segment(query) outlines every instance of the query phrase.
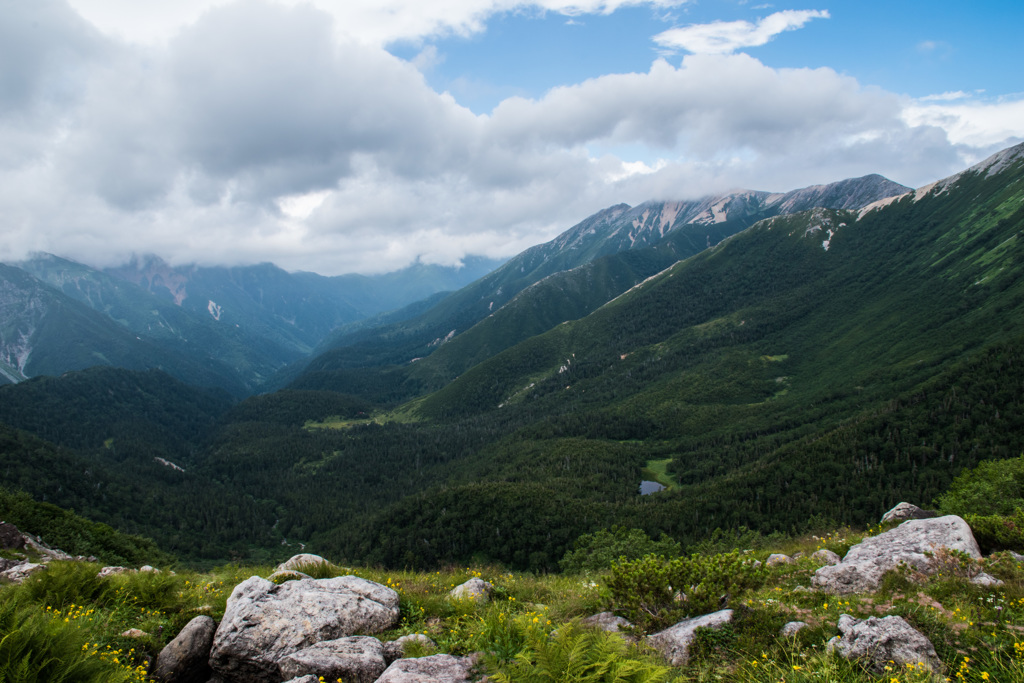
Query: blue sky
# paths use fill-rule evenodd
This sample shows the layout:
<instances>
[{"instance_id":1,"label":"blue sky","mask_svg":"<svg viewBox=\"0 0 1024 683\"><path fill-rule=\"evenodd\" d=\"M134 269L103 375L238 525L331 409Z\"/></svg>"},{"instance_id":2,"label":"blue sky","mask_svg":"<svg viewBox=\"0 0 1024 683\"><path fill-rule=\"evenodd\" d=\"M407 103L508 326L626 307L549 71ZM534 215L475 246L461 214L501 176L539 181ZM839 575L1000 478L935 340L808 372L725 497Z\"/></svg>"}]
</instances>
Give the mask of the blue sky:
<instances>
[{"instance_id":1,"label":"blue sky","mask_svg":"<svg viewBox=\"0 0 1024 683\"><path fill-rule=\"evenodd\" d=\"M417 260L455 265L467 254L506 257L548 239L605 206L656 199L687 199L739 188L781 191L875 172L914 187L948 176L1024 138L1023 2L875 1L766 3L729 0L96 0L0 0L0 216L0 261L43 250L99 266L120 263L137 253L154 253L174 263L231 264L272 261L285 268L330 273L391 271Z\"/></svg>"}]
</instances>

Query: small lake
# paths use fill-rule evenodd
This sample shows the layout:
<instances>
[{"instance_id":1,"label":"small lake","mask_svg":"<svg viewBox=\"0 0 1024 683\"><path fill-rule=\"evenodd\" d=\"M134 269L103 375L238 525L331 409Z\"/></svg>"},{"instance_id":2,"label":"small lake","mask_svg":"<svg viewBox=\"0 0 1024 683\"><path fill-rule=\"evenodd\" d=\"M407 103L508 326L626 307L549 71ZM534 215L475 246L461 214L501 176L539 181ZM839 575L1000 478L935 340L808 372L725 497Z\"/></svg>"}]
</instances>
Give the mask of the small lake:
<instances>
[{"instance_id":1,"label":"small lake","mask_svg":"<svg viewBox=\"0 0 1024 683\"><path fill-rule=\"evenodd\" d=\"M658 482L650 481L641 481L639 488L640 495L647 495L664 490L666 487Z\"/></svg>"}]
</instances>

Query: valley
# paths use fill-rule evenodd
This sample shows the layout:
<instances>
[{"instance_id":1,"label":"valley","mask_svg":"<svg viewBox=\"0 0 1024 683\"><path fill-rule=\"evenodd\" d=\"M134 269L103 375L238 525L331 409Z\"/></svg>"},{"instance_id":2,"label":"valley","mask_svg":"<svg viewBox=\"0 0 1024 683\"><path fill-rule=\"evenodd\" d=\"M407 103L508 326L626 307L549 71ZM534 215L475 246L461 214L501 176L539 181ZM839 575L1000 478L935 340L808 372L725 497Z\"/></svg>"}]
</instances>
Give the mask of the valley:
<instances>
[{"instance_id":1,"label":"valley","mask_svg":"<svg viewBox=\"0 0 1024 683\"><path fill-rule=\"evenodd\" d=\"M698 201L613 206L454 291L390 312L346 320L339 303L333 318L315 307L299 310L283 295L261 309L257 281L270 273L297 292L301 278L265 267L233 272L216 296L196 284L198 315L172 293L132 281L47 256L22 270L9 265L7 290L34 294L5 297L6 310L43 310L20 301L50 301L31 328L63 331L38 341L20 371L38 375L0 387L1 484L155 541L160 548L199 568L228 560L277 561L303 547L342 562L423 569L478 560L536 572L553 571L577 537L617 524L669 536L688 547L724 529L801 534L837 525L865 525L903 499L927 505L966 467L1024 452L1024 304L1020 232L1024 227L1024 148L1018 146L941 183L914 192L874 176L783 194L743 193ZM34 335L9 312L4 344ZM653 477L669 487L641 497L638 484Z\"/></svg>"}]
</instances>

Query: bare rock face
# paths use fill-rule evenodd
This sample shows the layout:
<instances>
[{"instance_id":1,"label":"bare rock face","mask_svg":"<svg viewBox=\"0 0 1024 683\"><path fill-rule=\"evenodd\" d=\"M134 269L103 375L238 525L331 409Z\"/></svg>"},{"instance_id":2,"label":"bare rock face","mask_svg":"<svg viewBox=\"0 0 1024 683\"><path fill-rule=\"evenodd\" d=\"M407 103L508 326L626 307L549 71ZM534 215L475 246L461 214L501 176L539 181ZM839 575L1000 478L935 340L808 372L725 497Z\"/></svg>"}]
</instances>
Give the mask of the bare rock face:
<instances>
[{"instance_id":1,"label":"bare rock face","mask_svg":"<svg viewBox=\"0 0 1024 683\"><path fill-rule=\"evenodd\" d=\"M329 562L319 555L305 553L293 556L285 562L280 564L275 568L275 572L280 572L288 570L297 570L305 566L321 564L329 564Z\"/></svg>"},{"instance_id":2,"label":"bare rock face","mask_svg":"<svg viewBox=\"0 0 1024 683\"><path fill-rule=\"evenodd\" d=\"M470 600L481 603L488 601L493 590L493 585L478 578L473 578L456 587L449 592L451 598L463 600Z\"/></svg>"},{"instance_id":3,"label":"bare rock face","mask_svg":"<svg viewBox=\"0 0 1024 683\"><path fill-rule=\"evenodd\" d=\"M901 502L882 516L881 523L886 523L894 521L902 521L934 518L938 516L936 512L925 510L915 505L905 502Z\"/></svg>"},{"instance_id":4,"label":"bare rock face","mask_svg":"<svg viewBox=\"0 0 1024 683\"><path fill-rule=\"evenodd\" d=\"M209 664L227 683L280 683L278 662L283 658L319 642L347 637L356 633L379 633L397 624L399 617L399 595L390 588L353 576L317 580L307 579L291 581L278 585L256 575L236 586L228 600L223 620L215 633Z\"/></svg>"},{"instance_id":5,"label":"bare rock face","mask_svg":"<svg viewBox=\"0 0 1024 683\"><path fill-rule=\"evenodd\" d=\"M689 647L695 637L695 633L698 628L720 628L732 621L733 611L729 609L720 611L705 615L684 620L662 631L648 637L647 641L650 646L662 653L671 666L683 666L687 664L689 657Z\"/></svg>"},{"instance_id":6,"label":"bare rock face","mask_svg":"<svg viewBox=\"0 0 1024 683\"><path fill-rule=\"evenodd\" d=\"M390 665L375 683L465 683L472 680L473 660L467 657L457 657L445 654L431 656L413 659L400 659Z\"/></svg>"},{"instance_id":7,"label":"bare rock face","mask_svg":"<svg viewBox=\"0 0 1024 683\"><path fill-rule=\"evenodd\" d=\"M342 680L348 683L374 683L384 671L386 666L381 642L375 638L367 636L352 636L333 640L322 641L284 657L278 662L282 678L287 679L305 675L314 675L330 681Z\"/></svg>"},{"instance_id":8,"label":"bare rock face","mask_svg":"<svg viewBox=\"0 0 1024 683\"><path fill-rule=\"evenodd\" d=\"M862 621L845 614L840 617L838 627L842 635L829 641L828 648L837 652L845 658L859 660L876 673L883 673L887 665L903 668L907 664L923 664L935 673L941 673L943 666L931 642L902 618L897 616L888 616L884 618L871 617Z\"/></svg>"},{"instance_id":9,"label":"bare rock face","mask_svg":"<svg viewBox=\"0 0 1024 683\"><path fill-rule=\"evenodd\" d=\"M197 616L190 621L173 640L168 643L159 654L152 674L153 678L162 683L204 683L209 680L212 671L209 666L208 661L216 627L214 620L208 616Z\"/></svg>"},{"instance_id":10,"label":"bare rock face","mask_svg":"<svg viewBox=\"0 0 1024 683\"><path fill-rule=\"evenodd\" d=\"M933 553L942 547L963 552L976 559L981 559L980 549L969 527L962 518L951 515L938 518L908 521L887 532L867 539L851 548L843 560L838 565L821 567L812 578L812 585L829 593L844 594L875 591L879 586L880 580L885 572L904 564L913 569L927 574L932 572L933 563L926 553Z\"/></svg>"}]
</instances>

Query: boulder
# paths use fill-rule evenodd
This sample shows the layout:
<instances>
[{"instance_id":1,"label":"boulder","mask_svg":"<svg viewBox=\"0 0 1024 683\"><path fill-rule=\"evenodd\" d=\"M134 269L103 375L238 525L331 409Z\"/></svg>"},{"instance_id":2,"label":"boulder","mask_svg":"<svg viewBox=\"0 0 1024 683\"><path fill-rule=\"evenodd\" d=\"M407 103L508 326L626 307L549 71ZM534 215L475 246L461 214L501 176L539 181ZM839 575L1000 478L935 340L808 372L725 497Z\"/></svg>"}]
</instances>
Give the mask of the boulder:
<instances>
[{"instance_id":1,"label":"boulder","mask_svg":"<svg viewBox=\"0 0 1024 683\"><path fill-rule=\"evenodd\" d=\"M982 572L970 579L970 583L985 587L999 587L1004 585L1005 582L985 572Z\"/></svg>"},{"instance_id":2,"label":"boulder","mask_svg":"<svg viewBox=\"0 0 1024 683\"><path fill-rule=\"evenodd\" d=\"M902 521L934 518L938 516L937 512L925 510L919 507L909 503L901 502L882 516L881 523L886 523L896 521L902 522Z\"/></svg>"},{"instance_id":3,"label":"boulder","mask_svg":"<svg viewBox=\"0 0 1024 683\"><path fill-rule=\"evenodd\" d=\"M634 625L623 617L616 616L611 612L602 612L586 618L580 621L580 625L585 627L596 628L605 631L618 633L625 629L632 628Z\"/></svg>"},{"instance_id":4,"label":"boulder","mask_svg":"<svg viewBox=\"0 0 1024 683\"><path fill-rule=\"evenodd\" d=\"M473 578L456 587L449 592L449 596L455 599L464 600L471 600L480 603L487 602L493 590L493 585L478 578Z\"/></svg>"},{"instance_id":5,"label":"boulder","mask_svg":"<svg viewBox=\"0 0 1024 683\"><path fill-rule=\"evenodd\" d=\"M338 639L319 642L284 657L278 663L282 679L288 679L304 675L314 675L330 681L342 680L348 683L374 683L387 667L385 662L382 643L378 639L367 636L353 636Z\"/></svg>"},{"instance_id":6,"label":"boulder","mask_svg":"<svg viewBox=\"0 0 1024 683\"><path fill-rule=\"evenodd\" d=\"M319 642L341 638L358 633L378 633L394 626L399 621L399 596L395 591L382 585L353 576L317 580L303 579L278 585L255 575L236 586L228 600L224 616L215 634L209 662L214 671L229 683L279 683L278 662L283 658Z\"/></svg>"},{"instance_id":7,"label":"boulder","mask_svg":"<svg viewBox=\"0 0 1024 683\"><path fill-rule=\"evenodd\" d=\"M104 578L118 574L135 572L137 570L119 566L106 566L101 568L97 575L97 578Z\"/></svg>"},{"instance_id":8,"label":"boulder","mask_svg":"<svg viewBox=\"0 0 1024 683\"><path fill-rule=\"evenodd\" d=\"M162 683L204 683L209 680L212 671L208 663L209 656L216 627L214 620L208 616L197 616L187 623L178 635L165 646L158 655L152 677Z\"/></svg>"},{"instance_id":9,"label":"boulder","mask_svg":"<svg viewBox=\"0 0 1024 683\"><path fill-rule=\"evenodd\" d=\"M780 637L793 637L797 635L799 631L809 626L807 623L802 621L792 621L785 624L780 631Z\"/></svg>"},{"instance_id":10,"label":"boulder","mask_svg":"<svg viewBox=\"0 0 1024 683\"><path fill-rule=\"evenodd\" d=\"M391 664L375 683L464 683L472 680L473 659L466 657L456 657L445 653L431 656L413 659L400 659Z\"/></svg>"},{"instance_id":11,"label":"boulder","mask_svg":"<svg viewBox=\"0 0 1024 683\"><path fill-rule=\"evenodd\" d=\"M275 568L275 572L279 572L289 570L297 570L303 567L307 567L312 565L329 564L329 562L322 557L314 554L303 553L294 556L285 562L280 564Z\"/></svg>"},{"instance_id":12,"label":"boulder","mask_svg":"<svg viewBox=\"0 0 1024 683\"><path fill-rule=\"evenodd\" d=\"M847 659L859 661L877 674L884 673L886 665L901 669L910 664L923 664L934 673L941 673L943 666L931 642L902 618L897 616L888 616L884 618L870 617L862 621L844 613L839 620L838 625L841 635L829 641L828 649L836 652Z\"/></svg>"},{"instance_id":13,"label":"boulder","mask_svg":"<svg viewBox=\"0 0 1024 683\"><path fill-rule=\"evenodd\" d=\"M28 562L23 562L1 572L0 577L14 583L20 583L33 574L47 569L46 564L39 564Z\"/></svg>"},{"instance_id":14,"label":"boulder","mask_svg":"<svg viewBox=\"0 0 1024 683\"><path fill-rule=\"evenodd\" d=\"M928 574L933 571L933 562L928 555L943 547L963 552L976 559L982 556L968 524L960 517L950 515L936 518L908 521L885 533L865 539L862 543L853 546L838 565L820 567L812 578L812 585L827 592L839 594L876 591L884 573L902 564L914 570Z\"/></svg>"},{"instance_id":15,"label":"boulder","mask_svg":"<svg viewBox=\"0 0 1024 683\"><path fill-rule=\"evenodd\" d=\"M811 559L820 564L824 565L833 566L840 563L841 559L839 555L833 551L824 548L818 550L811 555Z\"/></svg>"},{"instance_id":16,"label":"boulder","mask_svg":"<svg viewBox=\"0 0 1024 683\"><path fill-rule=\"evenodd\" d=\"M785 564L793 564L793 559L784 554L776 553L769 556L766 561L767 566L772 567Z\"/></svg>"},{"instance_id":17,"label":"boulder","mask_svg":"<svg viewBox=\"0 0 1024 683\"><path fill-rule=\"evenodd\" d=\"M733 611L728 609L705 615L684 620L662 631L648 637L647 641L650 646L659 651L672 666L685 666L689 658L689 647L695 637L695 633L698 628L720 628L732 621Z\"/></svg>"},{"instance_id":18,"label":"boulder","mask_svg":"<svg viewBox=\"0 0 1024 683\"><path fill-rule=\"evenodd\" d=\"M425 649L436 649L436 643L427 636L423 634L409 634L390 642L384 643L384 660L389 664L404 657L406 653L406 646L410 643L418 643Z\"/></svg>"},{"instance_id":19,"label":"boulder","mask_svg":"<svg viewBox=\"0 0 1024 683\"><path fill-rule=\"evenodd\" d=\"M5 522L0 522L0 549L16 550L25 547L25 538L15 525Z\"/></svg>"}]
</instances>

